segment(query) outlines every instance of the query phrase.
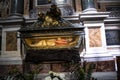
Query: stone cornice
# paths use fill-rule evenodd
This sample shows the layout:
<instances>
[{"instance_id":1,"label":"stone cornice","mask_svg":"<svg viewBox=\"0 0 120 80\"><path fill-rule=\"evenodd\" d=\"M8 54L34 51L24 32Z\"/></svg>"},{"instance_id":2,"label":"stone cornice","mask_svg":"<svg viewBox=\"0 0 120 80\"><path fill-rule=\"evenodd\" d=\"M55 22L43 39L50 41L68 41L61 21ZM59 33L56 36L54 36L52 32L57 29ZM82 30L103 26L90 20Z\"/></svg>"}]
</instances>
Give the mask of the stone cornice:
<instances>
[{"instance_id":1,"label":"stone cornice","mask_svg":"<svg viewBox=\"0 0 120 80\"><path fill-rule=\"evenodd\" d=\"M80 16L80 20L83 21L96 21L103 20L108 17L109 17L109 14L111 13L107 12L98 12L94 13L81 13Z\"/></svg>"},{"instance_id":2,"label":"stone cornice","mask_svg":"<svg viewBox=\"0 0 120 80\"><path fill-rule=\"evenodd\" d=\"M18 23L23 23L24 22L24 18L20 16L21 17L17 16L10 16L12 17L2 18L0 19L0 23L1 25L5 25L13 23L15 24Z\"/></svg>"}]
</instances>

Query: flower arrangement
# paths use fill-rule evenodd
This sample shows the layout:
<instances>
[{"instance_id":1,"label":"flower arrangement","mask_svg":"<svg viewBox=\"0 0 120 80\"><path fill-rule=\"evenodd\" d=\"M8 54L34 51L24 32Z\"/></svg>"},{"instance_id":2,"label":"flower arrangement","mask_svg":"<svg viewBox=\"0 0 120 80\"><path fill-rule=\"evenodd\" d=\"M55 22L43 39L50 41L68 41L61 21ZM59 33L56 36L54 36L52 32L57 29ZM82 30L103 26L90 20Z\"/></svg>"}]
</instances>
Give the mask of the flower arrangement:
<instances>
[{"instance_id":1,"label":"flower arrangement","mask_svg":"<svg viewBox=\"0 0 120 80\"><path fill-rule=\"evenodd\" d=\"M56 73L52 71L49 71L49 76L45 77L45 80L65 80L65 75L63 74Z\"/></svg>"}]
</instances>

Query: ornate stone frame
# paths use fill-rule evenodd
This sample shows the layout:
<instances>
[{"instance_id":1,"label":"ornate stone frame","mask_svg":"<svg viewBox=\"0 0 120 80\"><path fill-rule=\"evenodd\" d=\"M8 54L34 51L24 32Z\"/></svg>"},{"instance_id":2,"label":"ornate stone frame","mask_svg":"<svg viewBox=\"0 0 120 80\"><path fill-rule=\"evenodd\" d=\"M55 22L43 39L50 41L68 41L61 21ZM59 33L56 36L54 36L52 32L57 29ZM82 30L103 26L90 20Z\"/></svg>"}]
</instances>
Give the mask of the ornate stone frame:
<instances>
[{"instance_id":1,"label":"ornate stone frame","mask_svg":"<svg viewBox=\"0 0 120 80\"><path fill-rule=\"evenodd\" d=\"M96 23L98 22L94 23L88 23L83 26L87 26L85 29L86 34L85 38L86 36L86 51L87 49L86 53L96 53L96 49L98 54L99 53L106 52L106 40L104 34L105 34L104 29L104 24L101 22ZM89 28L99 28L100 30L101 35L100 33L101 37L100 35L101 41L101 46L97 47L90 47L89 36Z\"/></svg>"},{"instance_id":2,"label":"ornate stone frame","mask_svg":"<svg viewBox=\"0 0 120 80\"><path fill-rule=\"evenodd\" d=\"M16 31L20 28L4 28L2 31L2 42L3 40L2 45L2 53L1 54L5 56L20 56L20 41L21 40L17 39L17 43L16 44L17 48L16 49L18 50L10 51L6 51L7 44L6 43L7 32L18 32ZM17 37L17 36L16 35L16 37Z\"/></svg>"}]
</instances>

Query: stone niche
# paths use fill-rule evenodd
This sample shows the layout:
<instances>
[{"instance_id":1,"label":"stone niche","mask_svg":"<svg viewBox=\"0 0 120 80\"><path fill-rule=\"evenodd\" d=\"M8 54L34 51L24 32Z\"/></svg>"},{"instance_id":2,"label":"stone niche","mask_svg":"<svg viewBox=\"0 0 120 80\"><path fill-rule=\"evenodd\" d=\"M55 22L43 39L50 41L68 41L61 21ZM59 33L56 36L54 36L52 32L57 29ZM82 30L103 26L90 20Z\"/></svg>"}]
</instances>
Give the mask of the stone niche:
<instances>
[{"instance_id":1,"label":"stone niche","mask_svg":"<svg viewBox=\"0 0 120 80\"><path fill-rule=\"evenodd\" d=\"M62 0L60 1L56 0L52 0L50 4L48 1L49 0L42 2L38 0L33 0L35 1L30 1L29 4L27 3L29 2L25 1L25 6L26 4L25 8L26 6L25 10L26 8L25 13L25 15L28 14L28 10L30 10L29 13L30 11L29 16L31 18L36 18L39 16L37 15L39 11L40 12L46 13L46 11L48 11L52 3L53 5L54 3L57 4L61 11L63 17L64 16L68 16L73 15L75 11L75 7L72 5L75 5L74 1L70 0ZM33 5L31 7L33 8L29 9L27 7L29 5L30 5L31 4Z\"/></svg>"}]
</instances>

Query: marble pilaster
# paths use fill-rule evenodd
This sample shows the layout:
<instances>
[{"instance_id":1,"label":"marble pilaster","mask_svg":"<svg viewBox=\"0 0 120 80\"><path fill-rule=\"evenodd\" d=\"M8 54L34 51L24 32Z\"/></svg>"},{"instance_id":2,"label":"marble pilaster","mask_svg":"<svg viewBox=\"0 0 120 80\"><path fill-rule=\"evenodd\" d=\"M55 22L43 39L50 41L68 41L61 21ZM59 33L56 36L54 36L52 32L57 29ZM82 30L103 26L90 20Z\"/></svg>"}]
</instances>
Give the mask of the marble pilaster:
<instances>
[{"instance_id":1,"label":"marble pilaster","mask_svg":"<svg viewBox=\"0 0 120 80\"><path fill-rule=\"evenodd\" d=\"M81 13L80 15L80 19L83 24L85 27L85 35L86 49L86 53L85 51L86 55L84 57L88 59L88 58L94 61L98 61L98 60L102 61L100 60L105 60L106 57L108 59L110 56L110 59L114 59L111 57L113 57L112 55L108 53L106 45L106 41L105 30L104 19L108 17L109 17L109 13L107 12L97 12L95 13ZM104 59L102 58L105 57ZM98 58L99 56L99 60Z\"/></svg>"}]
</instances>

